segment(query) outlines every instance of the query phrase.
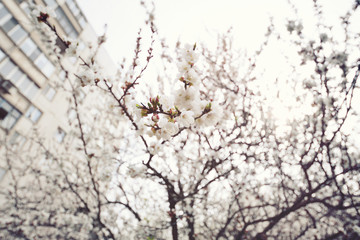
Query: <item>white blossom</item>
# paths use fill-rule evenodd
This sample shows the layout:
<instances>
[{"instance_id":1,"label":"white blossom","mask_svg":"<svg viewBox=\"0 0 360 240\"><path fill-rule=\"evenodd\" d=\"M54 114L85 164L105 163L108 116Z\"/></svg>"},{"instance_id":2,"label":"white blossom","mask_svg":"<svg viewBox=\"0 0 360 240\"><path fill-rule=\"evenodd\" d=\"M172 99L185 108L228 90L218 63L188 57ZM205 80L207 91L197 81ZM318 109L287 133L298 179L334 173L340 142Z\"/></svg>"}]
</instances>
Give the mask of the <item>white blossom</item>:
<instances>
[{"instance_id":1,"label":"white blossom","mask_svg":"<svg viewBox=\"0 0 360 240\"><path fill-rule=\"evenodd\" d=\"M162 106L163 110L166 111L174 107L174 100L173 96L169 96L163 95L165 96L160 96L159 101Z\"/></svg>"},{"instance_id":2,"label":"white blossom","mask_svg":"<svg viewBox=\"0 0 360 240\"><path fill-rule=\"evenodd\" d=\"M176 134L178 132L178 128L176 124L167 120L166 118L162 118L159 122L158 124L161 129L157 130L157 136L161 137L162 139L166 140L170 139L171 136Z\"/></svg>"},{"instance_id":3,"label":"white blossom","mask_svg":"<svg viewBox=\"0 0 360 240\"><path fill-rule=\"evenodd\" d=\"M200 118L204 118L198 122L202 124L205 126L215 126L220 120L223 116L223 112L222 108L218 105L214 103L212 103L211 106L211 110L210 112L206 114L202 117Z\"/></svg>"},{"instance_id":4,"label":"white blossom","mask_svg":"<svg viewBox=\"0 0 360 240\"><path fill-rule=\"evenodd\" d=\"M93 71L89 69L86 69L84 70L78 74L79 79L81 83L81 86L84 86L93 84L95 80L95 75Z\"/></svg>"},{"instance_id":5,"label":"white blossom","mask_svg":"<svg viewBox=\"0 0 360 240\"><path fill-rule=\"evenodd\" d=\"M189 110L198 102L199 102L199 93L196 88L190 87L186 89L179 89L179 90L175 92L175 105L180 108L182 109Z\"/></svg>"},{"instance_id":6,"label":"white blossom","mask_svg":"<svg viewBox=\"0 0 360 240\"><path fill-rule=\"evenodd\" d=\"M161 144L157 143L155 144L154 144L149 147L149 151L152 155L156 155L160 152L161 148Z\"/></svg>"},{"instance_id":7,"label":"white blossom","mask_svg":"<svg viewBox=\"0 0 360 240\"><path fill-rule=\"evenodd\" d=\"M128 168L128 173L130 177L134 178L143 176L146 172L146 167L142 165L138 166L132 166Z\"/></svg>"},{"instance_id":8,"label":"white blossom","mask_svg":"<svg viewBox=\"0 0 360 240\"><path fill-rule=\"evenodd\" d=\"M185 127L189 127L190 125L194 123L194 112L190 111L186 111L182 112L180 116L176 118L176 120L177 122Z\"/></svg>"},{"instance_id":9,"label":"white blossom","mask_svg":"<svg viewBox=\"0 0 360 240\"><path fill-rule=\"evenodd\" d=\"M70 45L66 48L65 53L66 56L71 57L79 57L80 53L79 42L74 40L69 40Z\"/></svg>"},{"instance_id":10,"label":"white blossom","mask_svg":"<svg viewBox=\"0 0 360 240\"><path fill-rule=\"evenodd\" d=\"M182 53L182 57L189 63L195 64L194 63L198 61L199 55L198 53L194 51L194 45L186 44L185 43L184 49Z\"/></svg>"}]
</instances>

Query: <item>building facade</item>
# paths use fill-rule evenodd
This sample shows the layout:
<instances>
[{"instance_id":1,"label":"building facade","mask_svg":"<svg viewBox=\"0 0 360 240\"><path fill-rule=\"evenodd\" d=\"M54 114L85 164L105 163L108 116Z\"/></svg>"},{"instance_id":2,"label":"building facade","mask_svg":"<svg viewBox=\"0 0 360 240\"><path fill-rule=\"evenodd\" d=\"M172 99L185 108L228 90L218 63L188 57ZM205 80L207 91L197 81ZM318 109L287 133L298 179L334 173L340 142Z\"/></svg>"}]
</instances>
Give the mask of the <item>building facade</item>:
<instances>
[{"instance_id":1,"label":"building facade","mask_svg":"<svg viewBox=\"0 0 360 240\"><path fill-rule=\"evenodd\" d=\"M69 104L66 98L66 93L52 84L52 80L65 81L65 72L58 68L47 53L40 34L34 27L29 16L30 10L28 2L23 0L0 0L0 7L0 124L0 138L5 138L20 151L28 141L27 136L35 127L45 140L61 144L67 134L69 114L74 114L69 109ZM51 19L60 35L83 42L97 42L97 36L74 0L37 0L36 3L53 9L56 14L56 19ZM79 60L75 58L63 59L63 65L74 68L79 64ZM2 158L0 156L0 181L5 177L7 170ZM111 61L105 51L101 49L101 57L108 66ZM88 54L89 50L84 47L82 51L84 55Z\"/></svg>"}]
</instances>

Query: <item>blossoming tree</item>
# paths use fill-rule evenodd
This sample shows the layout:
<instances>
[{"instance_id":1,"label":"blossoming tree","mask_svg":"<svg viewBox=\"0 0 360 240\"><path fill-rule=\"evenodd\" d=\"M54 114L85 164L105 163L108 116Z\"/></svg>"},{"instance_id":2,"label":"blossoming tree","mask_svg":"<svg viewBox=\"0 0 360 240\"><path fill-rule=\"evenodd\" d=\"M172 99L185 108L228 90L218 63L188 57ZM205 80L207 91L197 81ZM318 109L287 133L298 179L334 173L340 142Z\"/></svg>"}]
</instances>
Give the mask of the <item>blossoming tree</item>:
<instances>
[{"instance_id":1,"label":"blossoming tree","mask_svg":"<svg viewBox=\"0 0 360 240\"><path fill-rule=\"evenodd\" d=\"M65 151L48 147L35 133L32 139L33 144L30 153L21 156L3 141L4 154L11 176L11 183L1 192L6 200L1 207L0 234L2 238L37 239L197 239L360 239L360 195L359 184L360 156L353 122L358 120L353 101L358 93L357 81L360 70L359 33L354 30L354 16L359 13L359 1L354 1L353 6L338 23L343 27L342 38L331 32L331 27L320 21L317 25L317 35L312 39L306 38L300 19L289 20L285 25L288 32L284 33L276 26L270 25L259 51L250 56L233 48L231 34L220 36L216 50L210 50L200 44L178 44L173 55L160 39L151 16L148 23L151 35L148 48L142 43L141 34L136 42L135 55L128 69L122 68L117 76L107 77L95 61L96 49L90 57L84 58L78 54L76 42L59 35L49 21L50 16L42 9L35 13L35 23L52 44L52 52L69 78L67 88L76 117L73 123L73 137L71 142L65 143ZM171 88L152 96L146 88L141 88L146 71L157 54L168 60L164 65L177 66L177 76L169 80ZM268 47L279 41L284 45L291 46L287 51L289 72L275 80L263 81L261 61ZM82 63L80 71L73 73L62 67L60 59L68 55L79 57ZM84 89L98 98L96 102L85 103L79 100L78 89ZM275 114L278 108L285 108L289 116L284 118ZM320 17L323 9L314 0L314 8ZM163 48L153 48L158 41ZM39 156L46 156L45 161L40 162ZM100 38L99 47L105 40Z\"/></svg>"}]
</instances>

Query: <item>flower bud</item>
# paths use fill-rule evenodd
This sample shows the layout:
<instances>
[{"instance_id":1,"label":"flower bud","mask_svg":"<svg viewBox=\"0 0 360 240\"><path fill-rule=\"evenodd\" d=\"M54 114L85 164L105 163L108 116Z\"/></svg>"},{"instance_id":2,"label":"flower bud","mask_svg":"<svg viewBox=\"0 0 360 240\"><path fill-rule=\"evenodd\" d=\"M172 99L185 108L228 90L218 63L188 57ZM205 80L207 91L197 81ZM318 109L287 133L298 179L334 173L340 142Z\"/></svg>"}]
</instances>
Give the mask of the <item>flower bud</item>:
<instances>
[{"instance_id":1,"label":"flower bud","mask_svg":"<svg viewBox=\"0 0 360 240\"><path fill-rule=\"evenodd\" d=\"M41 22L46 22L49 17L49 14L44 12L40 12L39 16L37 18L38 21Z\"/></svg>"},{"instance_id":2,"label":"flower bud","mask_svg":"<svg viewBox=\"0 0 360 240\"><path fill-rule=\"evenodd\" d=\"M158 114L154 114L151 119L153 120L151 121L158 122L159 121L159 117Z\"/></svg>"},{"instance_id":3,"label":"flower bud","mask_svg":"<svg viewBox=\"0 0 360 240\"><path fill-rule=\"evenodd\" d=\"M211 102L207 104L204 111L206 112L210 112L211 110Z\"/></svg>"}]
</instances>

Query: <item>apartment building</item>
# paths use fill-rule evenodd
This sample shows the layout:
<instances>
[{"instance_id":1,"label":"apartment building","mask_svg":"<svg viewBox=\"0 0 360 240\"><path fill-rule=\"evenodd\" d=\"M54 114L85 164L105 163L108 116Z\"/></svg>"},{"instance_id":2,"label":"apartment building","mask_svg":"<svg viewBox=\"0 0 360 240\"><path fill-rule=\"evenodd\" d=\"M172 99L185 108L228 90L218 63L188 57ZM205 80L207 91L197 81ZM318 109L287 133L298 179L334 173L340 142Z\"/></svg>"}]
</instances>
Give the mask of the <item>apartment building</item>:
<instances>
[{"instance_id":1,"label":"apartment building","mask_svg":"<svg viewBox=\"0 0 360 240\"><path fill-rule=\"evenodd\" d=\"M35 127L44 139L60 144L66 138L68 127L69 104L66 98L66 94L52 85L50 80L55 79L61 81L65 81L65 72L58 68L48 55L39 33L34 27L29 16L30 11L28 2L23 0L0 0L0 137L5 137L20 150L28 141L27 137L30 132ZM79 42L97 42L97 36L79 8L75 0L35 0L36 3L53 8L56 14L56 19L52 21L60 35L79 40ZM105 51L101 50L101 57L108 67L114 69L114 65ZM63 65L70 68L80 63L77 58L64 59ZM0 156L0 182L6 174L6 168ZM88 49L84 48L82 54L88 54Z\"/></svg>"}]
</instances>

